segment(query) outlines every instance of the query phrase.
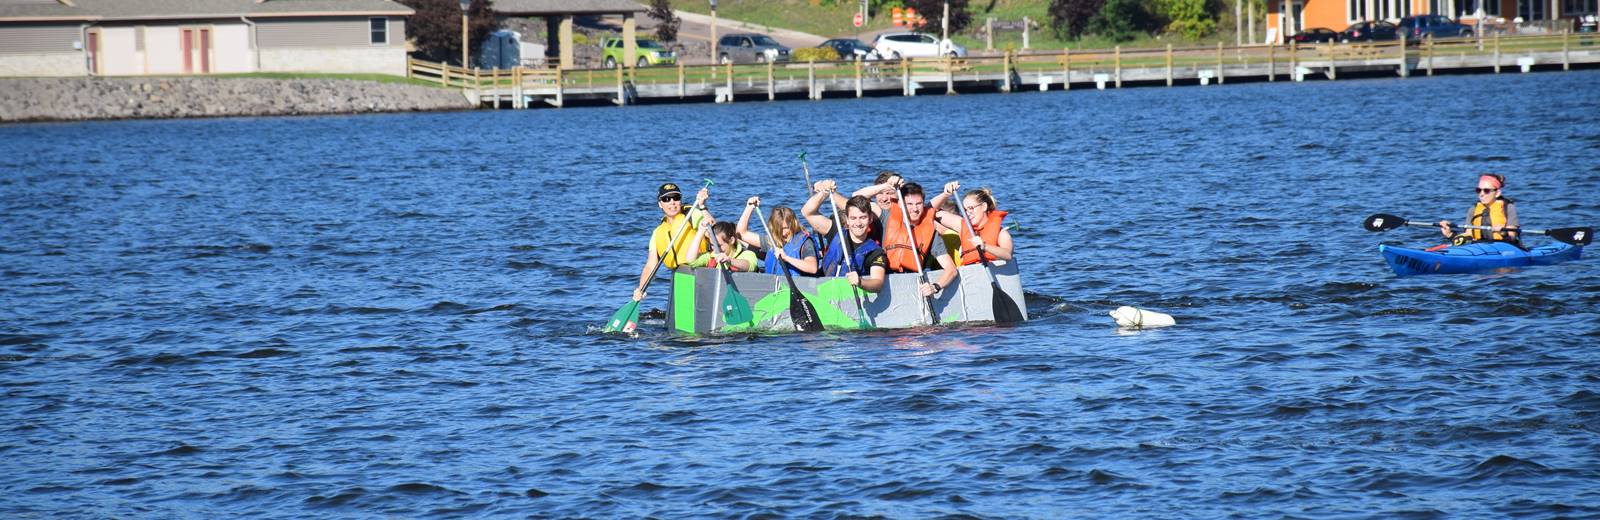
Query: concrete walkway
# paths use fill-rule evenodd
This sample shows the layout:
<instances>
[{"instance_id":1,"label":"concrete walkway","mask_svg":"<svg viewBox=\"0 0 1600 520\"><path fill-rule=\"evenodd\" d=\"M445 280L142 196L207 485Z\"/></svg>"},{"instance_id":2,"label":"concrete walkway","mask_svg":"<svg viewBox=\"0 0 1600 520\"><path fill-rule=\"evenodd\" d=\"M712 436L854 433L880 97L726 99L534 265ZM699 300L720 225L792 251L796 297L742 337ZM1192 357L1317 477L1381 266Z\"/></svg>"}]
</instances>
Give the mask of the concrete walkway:
<instances>
[{"instance_id":1,"label":"concrete walkway","mask_svg":"<svg viewBox=\"0 0 1600 520\"><path fill-rule=\"evenodd\" d=\"M777 28L771 28L730 19L719 16L716 21L719 36L735 32L751 32L769 35L784 45L793 48L813 47L822 43L828 38L803 32ZM679 30L680 39L694 39L702 41L709 41L710 16L678 10L673 13L682 20Z\"/></svg>"}]
</instances>

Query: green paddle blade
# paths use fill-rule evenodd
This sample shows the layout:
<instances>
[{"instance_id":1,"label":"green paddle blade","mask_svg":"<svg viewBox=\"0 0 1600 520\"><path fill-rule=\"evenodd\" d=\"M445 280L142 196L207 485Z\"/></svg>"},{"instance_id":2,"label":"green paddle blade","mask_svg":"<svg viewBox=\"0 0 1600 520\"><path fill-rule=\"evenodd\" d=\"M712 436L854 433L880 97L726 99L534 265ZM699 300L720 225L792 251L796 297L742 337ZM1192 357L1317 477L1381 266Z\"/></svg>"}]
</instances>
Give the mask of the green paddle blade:
<instances>
[{"instance_id":1,"label":"green paddle blade","mask_svg":"<svg viewBox=\"0 0 1600 520\"><path fill-rule=\"evenodd\" d=\"M630 301L613 314L611 318L604 327L603 332L610 333L631 333L636 328L640 313L639 308L640 302L629 299Z\"/></svg>"},{"instance_id":2,"label":"green paddle blade","mask_svg":"<svg viewBox=\"0 0 1600 520\"><path fill-rule=\"evenodd\" d=\"M726 325L746 324L752 322L754 318L748 300L744 297L729 283L726 288L722 303L722 314L723 320Z\"/></svg>"}]
</instances>

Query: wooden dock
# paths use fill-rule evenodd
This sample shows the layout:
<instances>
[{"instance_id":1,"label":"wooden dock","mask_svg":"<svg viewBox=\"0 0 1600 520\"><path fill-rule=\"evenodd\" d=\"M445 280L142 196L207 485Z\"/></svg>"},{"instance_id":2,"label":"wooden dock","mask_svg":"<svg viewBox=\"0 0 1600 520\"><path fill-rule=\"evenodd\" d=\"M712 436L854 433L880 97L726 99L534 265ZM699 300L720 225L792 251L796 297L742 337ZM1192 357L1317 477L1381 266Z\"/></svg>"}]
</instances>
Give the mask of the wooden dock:
<instances>
[{"instance_id":1,"label":"wooden dock","mask_svg":"<svg viewBox=\"0 0 1600 520\"><path fill-rule=\"evenodd\" d=\"M816 99L895 95L907 96L977 92L1222 84L1227 82L1333 80L1345 77L1433 75L1437 73L1495 73L1600 66L1600 33L1561 33L1540 35L1349 44L1180 48L1072 50L997 54L990 56L869 61L803 62L564 70L523 68L492 70L468 69L410 59L408 76L438 82L441 86L461 89L468 99L485 108L522 108L693 102L738 102L785 99Z\"/></svg>"}]
</instances>

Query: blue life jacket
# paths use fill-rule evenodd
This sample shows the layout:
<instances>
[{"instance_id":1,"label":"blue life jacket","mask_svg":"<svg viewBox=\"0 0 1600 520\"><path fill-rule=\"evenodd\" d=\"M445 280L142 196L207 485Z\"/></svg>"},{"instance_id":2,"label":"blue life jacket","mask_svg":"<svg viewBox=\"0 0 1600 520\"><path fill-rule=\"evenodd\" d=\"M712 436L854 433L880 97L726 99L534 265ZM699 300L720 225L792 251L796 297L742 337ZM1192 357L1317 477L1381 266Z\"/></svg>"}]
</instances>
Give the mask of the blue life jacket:
<instances>
[{"instance_id":1,"label":"blue life jacket","mask_svg":"<svg viewBox=\"0 0 1600 520\"><path fill-rule=\"evenodd\" d=\"M821 272L823 276L843 276L849 272L843 260L844 247L841 241L844 234L843 229L835 235L834 239L825 252L821 265ZM851 265L860 276L865 277L870 276L870 270L864 264L868 254L880 249L878 242L868 237L863 243L856 244L853 252Z\"/></svg>"},{"instance_id":2,"label":"blue life jacket","mask_svg":"<svg viewBox=\"0 0 1600 520\"><path fill-rule=\"evenodd\" d=\"M786 262L781 262L776 254L766 254L762 272L773 274L782 274L780 268L787 268L792 276L815 276L814 274L802 272ZM786 256L798 259L803 258L802 250L805 243L812 240L811 234L803 231L790 237L788 243L783 246L783 251Z\"/></svg>"}]
</instances>

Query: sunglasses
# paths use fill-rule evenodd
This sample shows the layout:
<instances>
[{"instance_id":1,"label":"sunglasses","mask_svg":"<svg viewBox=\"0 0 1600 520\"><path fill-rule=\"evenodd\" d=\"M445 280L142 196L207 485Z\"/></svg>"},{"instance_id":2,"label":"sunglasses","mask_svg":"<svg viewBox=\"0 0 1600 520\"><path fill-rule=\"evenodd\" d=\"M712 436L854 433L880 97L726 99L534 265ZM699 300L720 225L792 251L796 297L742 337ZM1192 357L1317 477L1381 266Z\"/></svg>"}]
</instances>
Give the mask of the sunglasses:
<instances>
[{"instance_id":1,"label":"sunglasses","mask_svg":"<svg viewBox=\"0 0 1600 520\"><path fill-rule=\"evenodd\" d=\"M671 202L680 201L683 197L679 194L669 194L659 198L659 201L664 203Z\"/></svg>"},{"instance_id":2,"label":"sunglasses","mask_svg":"<svg viewBox=\"0 0 1600 520\"><path fill-rule=\"evenodd\" d=\"M1498 188L1476 188L1478 194L1484 194L1491 193L1498 190Z\"/></svg>"}]
</instances>

